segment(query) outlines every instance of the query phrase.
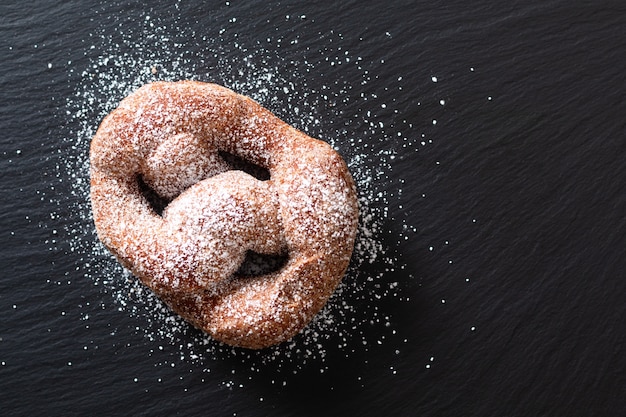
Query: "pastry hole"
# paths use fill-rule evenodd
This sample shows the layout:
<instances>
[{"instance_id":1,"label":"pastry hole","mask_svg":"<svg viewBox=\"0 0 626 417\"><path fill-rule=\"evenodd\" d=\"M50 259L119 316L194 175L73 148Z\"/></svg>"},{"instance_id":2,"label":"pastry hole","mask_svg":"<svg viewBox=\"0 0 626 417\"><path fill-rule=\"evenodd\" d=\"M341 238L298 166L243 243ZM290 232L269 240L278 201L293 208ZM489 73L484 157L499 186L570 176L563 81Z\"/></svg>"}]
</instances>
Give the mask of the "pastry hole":
<instances>
[{"instance_id":1,"label":"pastry hole","mask_svg":"<svg viewBox=\"0 0 626 417\"><path fill-rule=\"evenodd\" d=\"M245 277L254 277L269 274L278 271L284 267L287 262L289 257L287 253L281 254L270 254L272 255L263 254L248 250L244 260L235 274L236 276Z\"/></svg>"},{"instance_id":2,"label":"pastry hole","mask_svg":"<svg viewBox=\"0 0 626 417\"><path fill-rule=\"evenodd\" d=\"M269 170L259 165L253 163L234 154L224 151L218 151L218 155L227 163L232 170L239 170L244 172L254 177L258 180L262 181L266 181L270 179L270 174Z\"/></svg>"},{"instance_id":3,"label":"pastry hole","mask_svg":"<svg viewBox=\"0 0 626 417\"><path fill-rule=\"evenodd\" d=\"M140 194L145 198L149 205L152 209L157 215L161 216L164 210L171 201L162 197L145 182L142 176L139 173L137 176L137 182Z\"/></svg>"}]
</instances>

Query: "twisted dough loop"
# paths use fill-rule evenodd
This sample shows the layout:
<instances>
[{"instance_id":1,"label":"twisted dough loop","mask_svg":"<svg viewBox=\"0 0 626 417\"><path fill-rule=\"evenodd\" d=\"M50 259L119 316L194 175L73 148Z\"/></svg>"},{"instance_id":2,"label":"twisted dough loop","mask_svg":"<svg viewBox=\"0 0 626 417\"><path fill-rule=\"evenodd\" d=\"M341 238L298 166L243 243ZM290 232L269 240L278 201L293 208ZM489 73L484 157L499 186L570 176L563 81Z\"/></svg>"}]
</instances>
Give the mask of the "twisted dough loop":
<instances>
[{"instance_id":1,"label":"twisted dough loop","mask_svg":"<svg viewBox=\"0 0 626 417\"><path fill-rule=\"evenodd\" d=\"M252 100L213 84L184 81L174 83L158 82L144 86L121 102L118 108L105 118L93 139L90 150L91 198L95 224L99 238L118 260L184 318L222 342L248 348L262 348L285 341L299 332L323 306L342 279L352 254L358 219L358 208L354 183L341 157L327 144L292 128ZM248 250L264 254L288 253L286 264L278 271L252 277L238 276L237 272ZM233 154L268 170L271 179L261 181L241 171L232 170L219 151ZM162 198L171 201L160 215L155 211L142 191L141 181Z\"/></svg>"}]
</instances>

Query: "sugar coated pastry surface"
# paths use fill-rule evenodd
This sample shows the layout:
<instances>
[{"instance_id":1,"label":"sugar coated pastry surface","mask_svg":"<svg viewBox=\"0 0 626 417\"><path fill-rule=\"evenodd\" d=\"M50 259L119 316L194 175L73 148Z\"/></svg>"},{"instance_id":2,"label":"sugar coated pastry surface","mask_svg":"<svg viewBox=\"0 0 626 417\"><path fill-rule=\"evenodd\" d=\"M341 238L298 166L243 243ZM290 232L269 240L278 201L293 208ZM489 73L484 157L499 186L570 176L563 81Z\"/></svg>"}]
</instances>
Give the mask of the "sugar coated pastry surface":
<instances>
[{"instance_id":1,"label":"sugar coated pastry surface","mask_svg":"<svg viewBox=\"0 0 626 417\"><path fill-rule=\"evenodd\" d=\"M214 84L182 81L149 83L126 98L104 119L92 141L90 152L91 197L94 219L99 238L118 260L181 316L216 339L231 345L258 349L288 340L305 327L324 305L342 279L350 261L358 224L358 207L354 183L343 160L327 143L312 138L286 124L251 99ZM278 269L252 274L242 272L241 266L249 252L264 255L283 255L285 259ZM229 154L269 172L269 178L260 178L233 167Z\"/></svg>"}]
</instances>

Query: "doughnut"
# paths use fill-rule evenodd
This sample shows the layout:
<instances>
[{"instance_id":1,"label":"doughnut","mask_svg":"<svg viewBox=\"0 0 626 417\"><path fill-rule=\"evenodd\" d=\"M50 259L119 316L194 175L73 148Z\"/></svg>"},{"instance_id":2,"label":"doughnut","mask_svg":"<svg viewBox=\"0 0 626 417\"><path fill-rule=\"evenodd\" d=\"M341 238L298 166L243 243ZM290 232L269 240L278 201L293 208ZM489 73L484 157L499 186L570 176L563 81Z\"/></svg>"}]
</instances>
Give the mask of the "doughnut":
<instances>
[{"instance_id":1,"label":"doughnut","mask_svg":"<svg viewBox=\"0 0 626 417\"><path fill-rule=\"evenodd\" d=\"M305 328L326 303L343 278L350 262L357 230L359 212L355 184L343 159L330 145L293 128L251 99L215 84L192 81L148 83L125 98L103 120L90 144L90 200L98 238L117 260L182 318L220 342L237 347L261 349L289 340ZM261 264L244 268L255 255ZM264 260L277 260L272 268L264 268Z\"/></svg>"}]
</instances>

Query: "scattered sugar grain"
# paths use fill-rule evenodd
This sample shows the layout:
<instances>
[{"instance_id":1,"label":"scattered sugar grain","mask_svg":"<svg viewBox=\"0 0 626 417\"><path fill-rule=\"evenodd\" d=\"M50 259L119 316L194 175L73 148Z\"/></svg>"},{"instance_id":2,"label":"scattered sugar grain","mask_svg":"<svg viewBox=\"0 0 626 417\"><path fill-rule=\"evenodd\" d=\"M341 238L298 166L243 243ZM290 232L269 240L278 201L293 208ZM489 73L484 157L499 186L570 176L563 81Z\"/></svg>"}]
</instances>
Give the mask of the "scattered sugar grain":
<instances>
[{"instance_id":1,"label":"scattered sugar grain","mask_svg":"<svg viewBox=\"0 0 626 417\"><path fill-rule=\"evenodd\" d=\"M88 201L88 145L101 118L114 108L121 99L157 75L164 80L183 79L216 80L240 93L248 95L284 117L285 121L329 142L343 153L358 186L361 220L352 263L345 278L329 302L297 339L262 353L236 351L216 343L205 335L195 335L191 344L181 345L181 360L202 363L208 373L212 362L226 354L247 362L253 357L261 365L272 364L281 370L291 370L296 373L310 362L317 363L322 373L327 367L323 365L329 349L343 350L346 358L360 350L354 346L387 343L388 338L372 339L366 329L379 324L394 334L393 317L387 317L378 307L364 310L364 306L378 306L381 299L399 296L397 286L384 287L372 285L386 273L369 272L371 266L398 263L383 241L389 216L389 196L383 185L392 171L395 155L383 150L372 152L372 144L404 138L402 146L407 148L406 137L374 114L374 107L388 109L392 104L380 102L376 93L361 96L363 112L348 119L341 112L341 103L349 105L360 98L351 98L349 91L355 87L337 79L326 85L322 95L317 85L311 85L302 75L314 70L316 64L305 61L288 63L301 71L286 72L284 62L271 51L258 46L250 48L240 39L233 43L228 31L220 29L214 40L206 38L206 47L183 58L174 56L166 44L155 44L154 48L136 47L134 34L121 32L114 38L94 35L90 66L85 69L71 68L72 73L82 71L82 80L74 97L68 100L69 133L66 141L71 145L58 174L58 182L71 179L76 204L71 208L79 221L68 228L70 251L82 255L90 264L84 268L84 275L111 293L115 305L102 305L103 310L115 307L148 323L139 327L147 339L159 344L157 349L162 352L164 343L175 345L183 338L188 338L190 326L172 313L162 302L121 267L94 238ZM341 51L346 58L336 62L352 63L363 71L363 85L368 84L375 88L376 77L364 66L361 58L350 55L349 51ZM173 32L186 33L186 28L157 26L154 19L146 19L146 25L163 37ZM216 64L209 71L195 62L203 62L205 56L217 56ZM120 68L144 68L144 72L120 71ZM332 118L345 120L344 127L337 128ZM414 129L410 122L405 121L398 128ZM320 108L330 109L324 117L317 117ZM289 96L278 98L271 91L281 91ZM339 343L330 346L334 334L338 335ZM132 52L121 52L119 39L122 46ZM325 107L330 102L338 103L336 107ZM175 368L176 362L163 363ZM242 61L229 56L244 56ZM325 54L332 55L334 50L328 49ZM362 131L362 119L367 127Z\"/></svg>"}]
</instances>

